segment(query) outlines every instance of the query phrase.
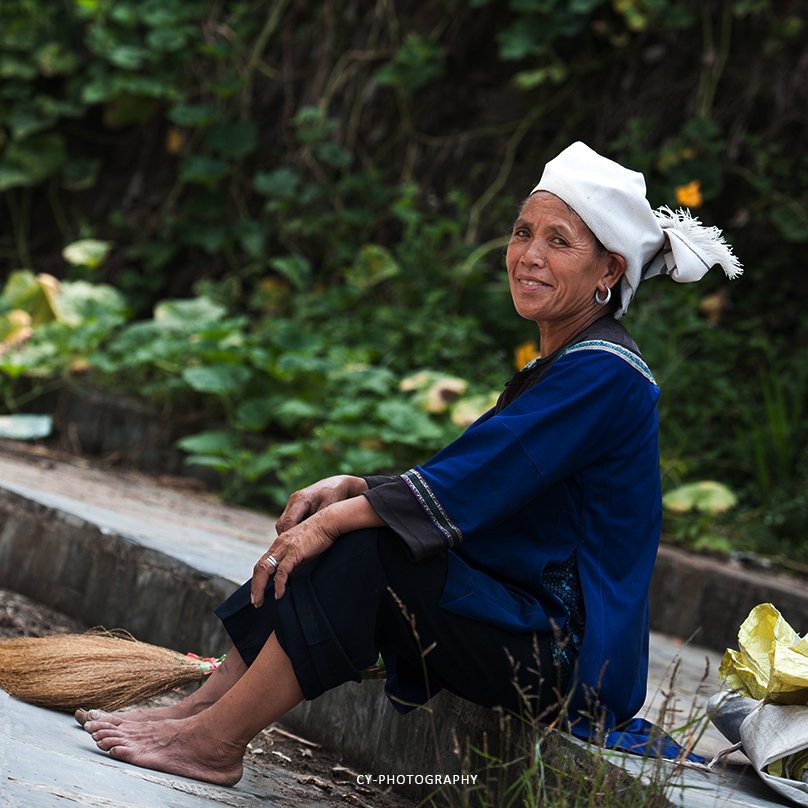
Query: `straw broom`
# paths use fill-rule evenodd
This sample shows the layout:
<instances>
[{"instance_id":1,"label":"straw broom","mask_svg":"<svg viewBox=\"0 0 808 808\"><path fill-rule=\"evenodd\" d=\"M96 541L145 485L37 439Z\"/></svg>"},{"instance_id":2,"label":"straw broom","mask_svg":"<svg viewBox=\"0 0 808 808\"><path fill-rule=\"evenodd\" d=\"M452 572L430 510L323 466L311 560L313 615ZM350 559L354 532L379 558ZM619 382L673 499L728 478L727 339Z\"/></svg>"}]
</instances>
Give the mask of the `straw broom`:
<instances>
[{"instance_id":1,"label":"straw broom","mask_svg":"<svg viewBox=\"0 0 808 808\"><path fill-rule=\"evenodd\" d=\"M202 658L192 654L184 655L166 648L137 641L126 632L95 629L87 633L58 635L40 638L17 638L0 643L0 688L19 699L42 707L71 712L81 708L97 708L110 711L119 709L179 687L204 680L224 659Z\"/></svg>"}]
</instances>

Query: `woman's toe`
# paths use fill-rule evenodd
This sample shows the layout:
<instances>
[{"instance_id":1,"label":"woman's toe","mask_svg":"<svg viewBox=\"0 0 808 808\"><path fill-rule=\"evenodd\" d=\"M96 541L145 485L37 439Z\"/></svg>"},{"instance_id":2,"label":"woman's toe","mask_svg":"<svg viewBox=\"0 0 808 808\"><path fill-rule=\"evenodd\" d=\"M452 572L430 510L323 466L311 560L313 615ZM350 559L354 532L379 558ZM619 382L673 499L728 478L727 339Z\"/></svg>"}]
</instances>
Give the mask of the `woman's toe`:
<instances>
[{"instance_id":1,"label":"woman's toe","mask_svg":"<svg viewBox=\"0 0 808 808\"><path fill-rule=\"evenodd\" d=\"M111 746L122 743L122 738L120 733L108 730L104 730L96 732L92 736L93 739L99 747L108 750Z\"/></svg>"}]
</instances>

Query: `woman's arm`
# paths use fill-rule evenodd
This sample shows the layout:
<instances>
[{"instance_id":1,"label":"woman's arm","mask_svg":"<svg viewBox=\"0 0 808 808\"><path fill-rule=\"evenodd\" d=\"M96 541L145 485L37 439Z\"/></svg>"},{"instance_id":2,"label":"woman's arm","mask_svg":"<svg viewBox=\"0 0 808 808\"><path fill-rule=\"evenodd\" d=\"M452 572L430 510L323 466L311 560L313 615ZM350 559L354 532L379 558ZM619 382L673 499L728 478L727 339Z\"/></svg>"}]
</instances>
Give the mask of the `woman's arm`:
<instances>
[{"instance_id":1,"label":"woman's arm","mask_svg":"<svg viewBox=\"0 0 808 808\"><path fill-rule=\"evenodd\" d=\"M309 517L322 509L340 501L346 500L359 495L368 489L368 485L363 478L347 475L337 475L319 481L291 495L281 515L276 524L276 532L280 534L299 524Z\"/></svg>"},{"instance_id":2,"label":"woman's arm","mask_svg":"<svg viewBox=\"0 0 808 808\"><path fill-rule=\"evenodd\" d=\"M340 536L351 531L369 527L380 527L386 524L378 515L365 497L356 495L327 505L321 505L314 514L279 534L267 552L255 565L252 578L251 601L256 608L264 603L264 596L270 577L274 574L274 595L276 600L283 596L288 578L301 563L322 553ZM268 560L271 555L277 563L277 568Z\"/></svg>"},{"instance_id":3,"label":"woman's arm","mask_svg":"<svg viewBox=\"0 0 808 808\"><path fill-rule=\"evenodd\" d=\"M559 358L542 382L526 390L500 412L471 426L464 434L424 464L414 468L389 483L370 488L364 495L387 525L402 538L416 560L492 533L493 529L524 509L549 487L578 473L581 469L621 452L633 434L656 436L657 387L623 359L601 350L588 350Z\"/></svg>"}]
</instances>

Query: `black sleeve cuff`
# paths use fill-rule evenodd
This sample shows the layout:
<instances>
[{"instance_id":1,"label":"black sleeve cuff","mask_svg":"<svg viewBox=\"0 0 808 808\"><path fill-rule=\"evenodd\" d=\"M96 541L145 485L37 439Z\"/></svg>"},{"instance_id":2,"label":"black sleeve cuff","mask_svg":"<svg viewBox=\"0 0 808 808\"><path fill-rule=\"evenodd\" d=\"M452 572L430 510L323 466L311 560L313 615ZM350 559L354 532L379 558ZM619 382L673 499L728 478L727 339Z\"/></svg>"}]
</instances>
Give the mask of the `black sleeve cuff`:
<instances>
[{"instance_id":1,"label":"black sleeve cuff","mask_svg":"<svg viewBox=\"0 0 808 808\"><path fill-rule=\"evenodd\" d=\"M369 475L361 477L363 478L371 489L383 484L391 482L399 478L394 476L382 475Z\"/></svg>"},{"instance_id":2,"label":"black sleeve cuff","mask_svg":"<svg viewBox=\"0 0 808 808\"><path fill-rule=\"evenodd\" d=\"M447 546L446 539L437 529L413 496L405 482L399 477L377 477L366 478L370 489L364 495L376 512L387 524L407 545L416 561L445 550Z\"/></svg>"}]
</instances>

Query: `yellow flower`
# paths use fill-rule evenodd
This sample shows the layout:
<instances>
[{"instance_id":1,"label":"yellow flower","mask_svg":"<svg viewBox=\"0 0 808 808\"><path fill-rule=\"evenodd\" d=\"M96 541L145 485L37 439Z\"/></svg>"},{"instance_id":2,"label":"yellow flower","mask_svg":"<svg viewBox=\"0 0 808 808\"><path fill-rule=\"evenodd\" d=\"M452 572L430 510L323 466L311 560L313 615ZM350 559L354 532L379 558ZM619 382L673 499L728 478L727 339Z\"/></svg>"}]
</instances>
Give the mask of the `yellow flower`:
<instances>
[{"instance_id":1,"label":"yellow flower","mask_svg":"<svg viewBox=\"0 0 808 808\"><path fill-rule=\"evenodd\" d=\"M692 208L700 206L703 201L700 189L700 183L697 179L690 182L690 183L676 187L675 192L676 198L678 203L683 206Z\"/></svg>"},{"instance_id":2,"label":"yellow flower","mask_svg":"<svg viewBox=\"0 0 808 808\"><path fill-rule=\"evenodd\" d=\"M726 288L722 288L717 292L703 298L698 307L699 312L712 324L716 324L720 322L723 314L728 304L728 293Z\"/></svg>"},{"instance_id":3,"label":"yellow flower","mask_svg":"<svg viewBox=\"0 0 808 808\"><path fill-rule=\"evenodd\" d=\"M166 149L170 154L175 155L181 151L185 141L185 135L178 127L170 127L166 134Z\"/></svg>"},{"instance_id":4,"label":"yellow flower","mask_svg":"<svg viewBox=\"0 0 808 808\"><path fill-rule=\"evenodd\" d=\"M432 413L440 413L446 410L450 403L455 400L466 391L468 385L465 380L455 377L446 376L436 381L422 395L418 403L423 410Z\"/></svg>"},{"instance_id":5,"label":"yellow flower","mask_svg":"<svg viewBox=\"0 0 808 808\"><path fill-rule=\"evenodd\" d=\"M68 368L70 373L81 374L87 371L90 366L89 359L82 357L74 359L70 362Z\"/></svg>"},{"instance_id":6,"label":"yellow flower","mask_svg":"<svg viewBox=\"0 0 808 808\"><path fill-rule=\"evenodd\" d=\"M514 353L514 364L517 370L521 370L526 364L539 355L539 350L537 344L533 340L522 344L517 347Z\"/></svg>"}]
</instances>

